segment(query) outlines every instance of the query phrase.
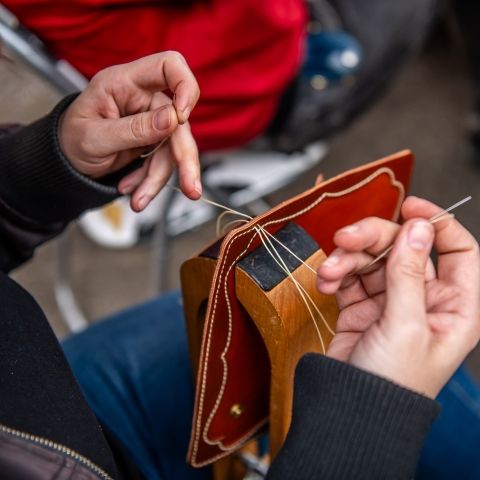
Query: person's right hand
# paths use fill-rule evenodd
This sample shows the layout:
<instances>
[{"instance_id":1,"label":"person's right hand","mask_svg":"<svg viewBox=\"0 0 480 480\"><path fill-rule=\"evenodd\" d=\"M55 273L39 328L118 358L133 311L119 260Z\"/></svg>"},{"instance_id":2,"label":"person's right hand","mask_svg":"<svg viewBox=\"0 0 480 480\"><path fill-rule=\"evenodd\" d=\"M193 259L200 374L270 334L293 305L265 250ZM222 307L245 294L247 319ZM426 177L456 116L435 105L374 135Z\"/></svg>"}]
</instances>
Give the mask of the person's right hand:
<instances>
[{"instance_id":1,"label":"person's right hand","mask_svg":"<svg viewBox=\"0 0 480 480\"><path fill-rule=\"evenodd\" d=\"M479 246L470 233L450 216L431 226L427 219L442 211L439 207L425 200L410 196L402 206L402 215L406 221L403 226L376 218L367 218L337 232L334 238L337 248L319 269L317 286L321 292L327 294L336 293L341 312L338 321L336 334L327 351L327 355L389 379L410 389L435 397L466 356L476 345L480 337L480 267ZM374 264L368 273L362 271L371 261L393 243L393 248L387 261ZM429 256L433 244L438 254L437 273Z\"/></svg>"}]
</instances>

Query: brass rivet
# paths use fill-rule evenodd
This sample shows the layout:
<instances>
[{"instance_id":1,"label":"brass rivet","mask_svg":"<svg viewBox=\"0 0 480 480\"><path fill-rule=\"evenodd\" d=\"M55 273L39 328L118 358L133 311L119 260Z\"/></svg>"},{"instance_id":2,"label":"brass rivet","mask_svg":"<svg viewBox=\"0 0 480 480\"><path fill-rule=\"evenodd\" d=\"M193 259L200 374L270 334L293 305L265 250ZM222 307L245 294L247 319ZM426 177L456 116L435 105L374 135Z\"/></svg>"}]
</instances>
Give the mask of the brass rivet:
<instances>
[{"instance_id":1,"label":"brass rivet","mask_svg":"<svg viewBox=\"0 0 480 480\"><path fill-rule=\"evenodd\" d=\"M239 418L242 414L244 410L244 406L238 403L232 406L230 410L230 414L234 419Z\"/></svg>"}]
</instances>

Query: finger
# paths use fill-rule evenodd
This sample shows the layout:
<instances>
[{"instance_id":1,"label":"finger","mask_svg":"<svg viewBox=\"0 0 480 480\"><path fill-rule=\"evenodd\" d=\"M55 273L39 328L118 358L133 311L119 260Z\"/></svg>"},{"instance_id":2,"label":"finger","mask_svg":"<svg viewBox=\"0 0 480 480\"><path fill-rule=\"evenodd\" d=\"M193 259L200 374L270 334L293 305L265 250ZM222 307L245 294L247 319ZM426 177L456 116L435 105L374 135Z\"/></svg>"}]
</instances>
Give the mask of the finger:
<instances>
[{"instance_id":1,"label":"finger","mask_svg":"<svg viewBox=\"0 0 480 480\"><path fill-rule=\"evenodd\" d=\"M391 253L387 261L386 272L386 286L387 298L385 315L388 320L407 322L417 322L426 317L425 294L426 268L434 237L434 231L432 226L428 221L420 219L408 220L402 227L396 239Z\"/></svg>"},{"instance_id":2,"label":"finger","mask_svg":"<svg viewBox=\"0 0 480 480\"><path fill-rule=\"evenodd\" d=\"M369 297L359 277L350 277L344 281L336 291L336 297L339 309L343 309L351 305L359 303L368 299Z\"/></svg>"},{"instance_id":3,"label":"finger","mask_svg":"<svg viewBox=\"0 0 480 480\"><path fill-rule=\"evenodd\" d=\"M346 252L341 249L336 249L325 261L319 268L317 272L318 277L317 285L320 292L326 294L335 294L340 287L344 288L352 283L358 277L354 274L356 270L361 270L371 263L373 257L363 252ZM382 268L383 264L379 262L373 265L372 269L377 269Z\"/></svg>"},{"instance_id":4,"label":"finger","mask_svg":"<svg viewBox=\"0 0 480 480\"><path fill-rule=\"evenodd\" d=\"M320 279L319 288L322 293L331 294L336 292L346 277L356 272L362 272L361 280L368 295L374 295L385 290L383 266L384 262L377 262L369 267L375 257L391 245L401 226L389 221L372 217L363 220L338 231L335 236L335 242L345 248L337 248L319 268L318 275ZM427 281L437 277L433 263L430 258L427 265L426 276ZM369 251L372 255L367 254L364 250Z\"/></svg>"},{"instance_id":5,"label":"finger","mask_svg":"<svg viewBox=\"0 0 480 480\"><path fill-rule=\"evenodd\" d=\"M400 226L393 222L375 217L370 217L338 230L334 236L334 243L344 250L354 252L364 251L372 255L377 256L392 244L399 230Z\"/></svg>"},{"instance_id":6,"label":"finger","mask_svg":"<svg viewBox=\"0 0 480 480\"><path fill-rule=\"evenodd\" d=\"M198 148L191 132L189 123L178 127L176 131L171 135L170 143L173 159L177 165L180 187L183 193L188 197L195 200L201 197L202 193L202 186L200 176L200 165Z\"/></svg>"},{"instance_id":7,"label":"finger","mask_svg":"<svg viewBox=\"0 0 480 480\"><path fill-rule=\"evenodd\" d=\"M362 251L356 252L348 252L340 248L336 248L322 264L317 271L318 276L325 281L330 281L332 282L341 280L348 275L364 268L371 263L374 257ZM377 263L371 266L374 269L380 268L382 264L381 263Z\"/></svg>"},{"instance_id":8,"label":"finger","mask_svg":"<svg viewBox=\"0 0 480 480\"><path fill-rule=\"evenodd\" d=\"M141 147L145 147L159 142L170 135L178 125L175 111L172 105L165 105L155 110L144 112L119 118L111 119L102 119L91 122L90 128L95 130L95 135L90 135L86 138L92 138L96 139L96 144L88 145L87 152L91 150L92 156L101 157L107 156L125 150Z\"/></svg>"},{"instance_id":9,"label":"finger","mask_svg":"<svg viewBox=\"0 0 480 480\"><path fill-rule=\"evenodd\" d=\"M339 247L327 259L318 270L320 280L319 287L323 293L334 293L345 276L354 271L365 267L374 260L371 255L376 256L382 252L391 245L400 227L392 222L374 217L370 217L338 230L334 236L334 243ZM376 264L372 266L375 269L382 264Z\"/></svg>"},{"instance_id":10,"label":"finger","mask_svg":"<svg viewBox=\"0 0 480 480\"><path fill-rule=\"evenodd\" d=\"M406 220L417 217L418 218L430 218L443 210L442 208L427 200L417 197L413 196L409 196L402 205L401 212L402 217Z\"/></svg>"},{"instance_id":11,"label":"finger","mask_svg":"<svg viewBox=\"0 0 480 480\"><path fill-rule=\"evenodd\" d=\"M139 86L153 92L168 89L174 93L174 102L175 108L178 118L178 123L183 124L188 120L190 114L197 102L200 94L200 90L197 82L192 72L188 66L183 56L177 52L170 51L148 56L131 63L129 74L132 81Z\"/></svg>"},{"instance_id":12,"label":"finger","mask_svg":"<svg viewBox=\"0 0 480 480\"><path fill-rule=\"evenodd\" d=\"M381 264L381 268L377 268L377 269L371 272L364 274L360 276L362 283L368 295L371 297L385 291L386 286L385 267L384 262L377 262Z\"/></svg>"},{"instance_id":13,"label":"finger","mask_svg":"<svg viewBox=\"0 0 480 480\"><path fill-rule=\"evenodd\" d=\"M437 278L437 275L435 266L431 257L429 257L427 263L425 278L426 276L426 282L429 282Z\"/></svg>"},{"instance_id":14,"label":"finger","mask_svg":"<svg viewBox=\"0 0 480 480\"><path fill-rule=\"evenodd\" d=\"M319 278L317 285L320 292L326 294L334 294L338 292L341 296L340 300L342 307L363 300L368 296L371 297L379 294L385 291L385 266L384 261L375 263L370 270L365 270L365 266L370 264L373 257L362 252L349 253L345 252L337 252L341 249L338 249L332 253L341 254L339 264L335 265L330 268L324 268L320 267L318 272ZM436 278L436 271L432 259L428 257L425 277L426 283ZM356 271L366 272L359 275L351 275Z\"/></svg>"},{"instance_id":15,"label":"finger","mask_svg":"<svg viewBox=\"0 0 480 480\"><path fill-rule=\"evenodd\" d=\"M478 244L473 236L455 218L449 217L434 224L435 232L435 240L434 245L438 254L437 273L440 279L459 286L476 295L478 291L480 274ZM420 217L429 218L444 210L436 205L426 200L415 197L409 197L405 202L402 208L404 218Z\"/></svg>"},{"instance_id":16,"label":"finger","mask_svg":"<svg viewBox=\"0 0 480 480\"><path fill-rule=\"evenodd\" d=\"M369 298L365 300L348 306L342 309L337 322L336 333L345 332L363 332L379 319L382 312L383 311L384 295L382 295L377 298Z\"/></svg>"},{"instance_id":17,"label":"finger","mask_svg":"<svg viewBox=\"0 0 480 480\"><path fill-rule=\"evenodd\" d=\"M118 188L119 192L123 195L127 195L131 194L135 190L136 190L146 176L148 171L148 168L150 164L151 158L147 158L142 166L123 178L119 183Z\"/></svg>"},{"instance_id":18,"label":"finger","mask_svg":"<svg viewBox=\"0 0 480 480\"><path fill-rule=\"evenodd\" d=\"M370 268L375 268L367 273L363 273L360 277L364 287L369 296L374 296L385 291L386 285L384 262L378 262ZM425 281L428 282L436 278L436 271L432 260L429 256L425 272ZM375 269L376 265L380 266Z\"/></svg>"},{"instance_id":19,"label":"finger","mask_svg":"<svg viewBox=\"0 0 480 480\"><path fill-rule=\"evenodd\" d=\"M151 95L150 102L148 108L150 110L155 110L160 108L163 106L172 104L172 99L165 93L161 91L158 91Z\"/></svg>"},{"instance_id":20,"label":"finger","mask_svg":"<svg viewBox=\"0 0 480 480\"><path fill-rule=\"evenodd\" d=\"M174 165L168 145L167 145L158 150L152 157L148 169L147 174L133 194L131 200L132 208L136 211L140 211L145 209L151 201L167 183L174 169Z\"/></svg>"},{"instance_id":21,"label":"finger","mask_svg":"<svg viewBox=\"0 0 480 480\"><path fill-rule=\"evenodd\" d=\"M350 283L347 276L355 272L368 273L383 268L384 262L376 262L372 264L373 260L391 246L401 226L393 222L375 217L370 217L338 230L334 236L334 242L338 247L320 267L318 273L323 282L321 289L321 293L335 293L343 283L344 287ZM380 284L383 276L379 275L366 280L364 289L366 295L377 293L384 290Z\"/></svg>"},{"instance_id":22,"label":"finger","mask_svg":"<svg viewBox=\"0 0 480 480\"><path fill-rule=\"evenodd\" d=\"M383 262L377 262L368 268L376 256L385 251L392 243L400 227L393 222L374 217L370 217L338 230L334 236L334 242L340 247L333 251L324 263L319 268L318 275L321 280L321 291L328 294L335 293L346 276L359 271L366 273L374 271L383 267Z\"/></svg>"}]
</instances>

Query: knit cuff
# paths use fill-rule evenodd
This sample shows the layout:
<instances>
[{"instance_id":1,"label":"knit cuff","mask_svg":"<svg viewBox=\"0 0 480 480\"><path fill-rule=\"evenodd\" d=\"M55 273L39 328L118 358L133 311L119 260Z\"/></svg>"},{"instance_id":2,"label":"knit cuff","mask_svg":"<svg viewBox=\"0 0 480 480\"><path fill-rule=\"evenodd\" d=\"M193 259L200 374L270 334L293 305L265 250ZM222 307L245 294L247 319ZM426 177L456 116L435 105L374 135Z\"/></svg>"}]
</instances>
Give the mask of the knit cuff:
<instances>
[{"instance_id":1,"label":"knit cuff","mask_svg":"<svg viewBox=\"0 0 480 480\"><path fill-rule=\"evenodd\" d=\"M60 149L57 130L60 116L76 97L76 93L67 97L58 104L50 114L13 134L0 138L0 198L8 207L27 219L39 224L46 223L65 222L75 218L85 210L96 207L111 201L119 195L114 184L97 182L83 175L74 169Z\"/></svg>"},{"instance_id":2,"label":"knit cuff","mask_svg":"<svg viewBox=\"0 0 480 480\"><path fill-rule=\"evenodd\" d=\"M320 355L310 354L302 358L297 368L295 380L294 407L291 428L281 453L272 467L269 478L321 479L409 479L414 477L416 464L427 433L440 408L437 402L386 380L344 363ZM282 473L277 477L275 472Z\"/></svg>"}]
</instances>

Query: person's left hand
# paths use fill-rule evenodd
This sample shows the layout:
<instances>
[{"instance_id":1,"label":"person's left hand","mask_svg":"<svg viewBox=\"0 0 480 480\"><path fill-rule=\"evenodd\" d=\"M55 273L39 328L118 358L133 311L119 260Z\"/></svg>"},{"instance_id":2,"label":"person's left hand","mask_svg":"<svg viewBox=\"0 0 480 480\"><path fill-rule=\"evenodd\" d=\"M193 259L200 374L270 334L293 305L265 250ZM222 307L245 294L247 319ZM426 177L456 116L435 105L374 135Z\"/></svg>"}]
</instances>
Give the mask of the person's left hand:
<instances>
[{"instance_id":1,"label":"person's left hand","mask_svg":"<svg viewBox=\"0 0 480 480\"><path fill-rule=\"evenodd\" d=\"M318 270L317 286L323 294L336 294L340 314L337 322L336 333L327 351L327 355L393 381L400 385L434 398L466 356L476 345L480 337L480 258L478 242L456 219L448 216L433 225L427 220L442 212L441 208L425 200L410 196L402 206L402 216L405 221L402 225L378 218L366 218L336 232L333 239L337 247ZM371 262L391 245L392 249L386 261ZM429 255L433 244L438 256L436 269Z\"/></svg>"},{"instance_id":2,"label":"person's left hand","mask_svg":"<svg viewBox=\"0 0 480 480\"><path fill-rule=\"evenodd\" d=\"M64 113L59 125L59 142L62 150L74 168L81 173L96 179L119 170L166 138L165 143L152 155L147 157L142 167L122 179L117 187L121 194L132 194L131 205L137 211L143 210L167 182L175 166L179 169L180 186L184 194L193 199L198 199L201 194L200 167L197 147L190 130L188 118L199 97L199 87L184 58L178 52L163 52L126 64L111 67L101 71L93 78L88 86ZM165 91L173 92L173 100L167 95Z\"/></svg>"}]
</instances>

